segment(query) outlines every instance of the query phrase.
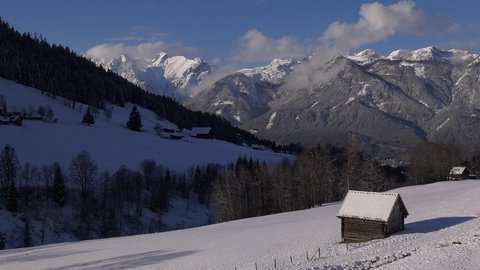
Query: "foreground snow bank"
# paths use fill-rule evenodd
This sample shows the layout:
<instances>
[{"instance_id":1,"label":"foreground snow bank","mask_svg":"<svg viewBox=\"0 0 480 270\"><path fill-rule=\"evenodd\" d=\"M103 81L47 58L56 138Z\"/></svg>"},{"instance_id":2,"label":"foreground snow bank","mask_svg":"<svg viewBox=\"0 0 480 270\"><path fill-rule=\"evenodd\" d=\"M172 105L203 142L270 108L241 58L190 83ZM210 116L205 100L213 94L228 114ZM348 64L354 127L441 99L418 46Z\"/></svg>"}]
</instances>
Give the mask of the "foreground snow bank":
<instances>
[{"instance_id":1,"label":"foreground snow bank","mask_svg":"<svg viewBox=\"0 0 480 270\"><path fill-rule=\"evenodd\" d=\"M468 180L458 182L441 182L427 185L402 188L393 191L400 193L411 215L407 219L406 230L383 240L377 240L349 247L339 243L340 237L340 221L335 217L341 205L336 204L307 210L248 219L178 231L154 234L52 245L34 248L0 251L0 269L162 269L255 269L256 262L258 269L272 269L275 261L279 269L366 269L374 267L389 269L478 269L480 254L480 243L478 235L480 230L480 222L477 218L480 214L480 181ZM321 253L311 261L306 261L306 251L312 256L319 247Z\"/></svg>"}]
</instances>

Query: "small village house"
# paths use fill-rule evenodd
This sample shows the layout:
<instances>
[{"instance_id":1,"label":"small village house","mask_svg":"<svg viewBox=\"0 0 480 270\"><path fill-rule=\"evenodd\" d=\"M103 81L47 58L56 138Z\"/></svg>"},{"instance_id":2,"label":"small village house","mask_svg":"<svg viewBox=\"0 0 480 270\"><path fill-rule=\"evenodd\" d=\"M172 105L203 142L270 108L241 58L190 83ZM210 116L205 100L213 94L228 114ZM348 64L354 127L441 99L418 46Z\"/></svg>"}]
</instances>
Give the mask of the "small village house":
<instances>
[{"instance_id":1,"label":"small village house","mask_svg":"<svg viewBox=\"0 0 480 270\"><path fill-rule=\"evenodd\" d=\"M22 126L23 124L23 118L21 114L19 113L2 113L4 114L0 114L0 125L11 125Z\"/></svg>"},{"instance_id":2,"label":"small village house","mask_svg":"<svg viewBox=\"0 0 480 270\"><path fill-rule=\"evenodd\" d=\"M368 241L374 239L384 238L396 232L404 229L404 219L408 216L408 212L402 200L401 196L397 193L384 193L357 191L349 190L346 196L337 217L341 219L341 236L343 242L355 242Z\"/></svg>"},{"instance_id":3,"label":"small village house","mask_svg":"<svg viewBox=\"0 0 480 270\"><path fill-rule=\"evenodd\" d=\"M207 139L211 138L210 131L211 133L211 127L193 127L190 132L190 136L193 137L198 138Z\"/></svg>"},{"instance_id":4,"label":"small village house","mask_svg":"<svg viewBox=\"0 0 480 270\"><path fill-rule=\"evenodd\" d=\"M465 167L453 167L450 171L449 175L448 180L459 180L468 179L469 177L469 170Z\"/></svg>"}]
</instances>

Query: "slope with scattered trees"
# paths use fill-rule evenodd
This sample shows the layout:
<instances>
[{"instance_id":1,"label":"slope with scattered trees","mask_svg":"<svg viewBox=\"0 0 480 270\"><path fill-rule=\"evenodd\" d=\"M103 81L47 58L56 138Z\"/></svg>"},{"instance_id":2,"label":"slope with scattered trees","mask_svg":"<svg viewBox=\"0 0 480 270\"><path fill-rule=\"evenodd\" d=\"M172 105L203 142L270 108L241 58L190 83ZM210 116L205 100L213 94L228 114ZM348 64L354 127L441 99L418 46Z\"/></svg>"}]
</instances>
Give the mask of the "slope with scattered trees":
<instances>
[{"instance_id":1,"label":"slope with scattered trees","mask_svg":"<svg viewBox=\"0 0 480 270\"><path fill-rule=\"evenodd\" d=\"M0 76L13 81L42 90L54 96L60 96L73 101L73 108L76 102L87 104L95 108L106 109L108 103L122 106L129 102L148 109L154 112L160 117L176 124L181 128L190 128L196 126L212 126L211 135L216 138L236 143L262 144L274 149L278 149L273 141L261 140L249 133L232 125L226 120L213 114L188 110L173 99L168 97L155 95L145 91L112 72L106 71L89 60L76 54L67 47L48 43L43 37L26 33L21 34L0 18Z\"/></svg>"}]
</instances>

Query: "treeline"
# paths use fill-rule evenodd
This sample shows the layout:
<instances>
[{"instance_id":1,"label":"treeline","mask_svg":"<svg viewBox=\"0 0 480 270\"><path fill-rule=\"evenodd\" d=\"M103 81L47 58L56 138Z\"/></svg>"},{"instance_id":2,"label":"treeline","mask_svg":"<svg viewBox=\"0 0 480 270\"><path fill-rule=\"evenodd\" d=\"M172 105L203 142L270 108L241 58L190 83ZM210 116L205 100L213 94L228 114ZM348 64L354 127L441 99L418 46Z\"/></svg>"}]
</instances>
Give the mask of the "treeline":
<instances>
[{"instance_id":1,"label":"treeline","mask_svg":"<svg viewBox=\"0 0 480 270\"><path fill-rule=\"evenodd\" d=\"M452 143L422 142L412 149L409 161L409 177L411 184L425 184L443 180L446 180L449 175L451 169L455 166L465 166L471 172L469 173L478 177L480 176L480 144L476 146L469 146L468 149Z\"/></svg>"},{"instance_id":2,"label":"treeline","mask_svg":"<svg viewBox=\"0 0 480 270\"><path fill-rule=\"evenodd\" d=\"M7 144L0 153L0 207L12 212L21 214L23 225L20 235L10 235L0 230L0 249L9 241L17 243L15 247L46 243L47 235L60 232L71 233L79 239L89 239L163 231L171 228L166 226L167 221L162 220L162 215L172 209L173 204L182 201L186 211L192 205L202 205L215 211L216 217L210 215L204 224L309 208L328 203L342 200L348 190L383 191L406 185L422 184L446 180L452 166L467 165L472 172L477 174L480 167L480 150L463 159L458 148L452 144L430 143L421 143L411 151L410 164L406 167L393 167L380 164L352 146L344 148L330 145L319 146L303 152L293 160L286 160L279 164L269 164L241 157L234 163L226 166L212 165L197 166L184 173L175 173L151 160L142 161L138 171L123 167L114 172L100 171L88 152L83 151L73 158L67 169L57 163L39 168L27 163L20 164L14 149ZM41 232L41 236L32 240L31 231ZM183 228L182 224L178 224L177 228Z\"/></svg>"},{"instance_id":3,"label":"treeline","mask_svg":"<svg viewBox=\"0 0 480 270\"><path fill-rule=\"evenodd\" d=\"M406 178L402 168L393 168L386 166L382 166L353 148L341 148L328 145L326 146L318 146L302 153L292 162L284 162L275 166L243 158L238 161L215 180L213 187L213 206L216 210L221 221L225 221L309 208L332 202L342 200L348 189L371 191L382 191L406 184Z\"/></svg>"},{"instance_id":4,"label":"treeline","mask_svg":"<svg viewBox=\"0 0 480 270\"><path fill-rule=\"evenodd\" d=\"M59 96L71 100L106 110L106 103L122 106L129 102L146 108L156 113L159 117L175 123L181 128L191 128L195 126L207 126L212 127L211 134L216 138L239 144L243 143L252 144L262 144L272 149L285 150L289 148L276 146L274 142L266 140L262 140L243 130L233 126L226 120L213 114L190 111L171 98L152 94L143 90L114 73L103 69L84 57L78 55L67 47L48 43L43 37L26 33L21 34L0 18L0 76L13 81L45 91L55 97Z\"/></svg>"},{"instance_id":5,"label":"treeline","mask_svg":"<svg viewBox=\"0 0 480 270\"><path fill-rule=\"evenodd\" d=\"M328 203L342 200L349 189L378 192L408 185L426 184L435 182L448 180L449 172L453 166L466 166L470 172L478 177L480 173L480 148L472 150L470 155L461 154L459 147L454 144L430 142L422 142L411 150L408 165L394 167L387 165L381 165L376 161L366 156L352 144L345 148L329 145L319 146L303 152L292 162L285 162L275 165L270 165L243 158L239 160L216 179L213 185L213 205L218 215L219 220L225 221L309 208Z\"/></svg>"},{"instance_id":6,"label":"treeline","mask_svg":"<svg viewBox=\"0 0 480 270\"><path fill-rule=\"evenodd\" d=\"M175 200L181 201L186 213L191 205L203 204L205 209L210 199L210 182L218 176L221 167L214 165L198 166L182 174L173 172L151 160L146 160L141 163L138 171L123 167L112 173L100 170L88 152L83 151L73 158L67 169L57 163L39 168L29 163L21 164L13 147L7 144L0 153L0 209L4 208L11 213L19 213L23 223L22 234L0 231L0 249L6 247L26 247L34 245L49 243L46 239L63 234L70 234L81 240L155 232L185 227L182 223L167 226L167 222L162 219L162 215L170 210ZM215 222L215 218L206 216L199 225ZM37 238L32 237L33 232L41 235Z\"/></svg>"}]
</instances>

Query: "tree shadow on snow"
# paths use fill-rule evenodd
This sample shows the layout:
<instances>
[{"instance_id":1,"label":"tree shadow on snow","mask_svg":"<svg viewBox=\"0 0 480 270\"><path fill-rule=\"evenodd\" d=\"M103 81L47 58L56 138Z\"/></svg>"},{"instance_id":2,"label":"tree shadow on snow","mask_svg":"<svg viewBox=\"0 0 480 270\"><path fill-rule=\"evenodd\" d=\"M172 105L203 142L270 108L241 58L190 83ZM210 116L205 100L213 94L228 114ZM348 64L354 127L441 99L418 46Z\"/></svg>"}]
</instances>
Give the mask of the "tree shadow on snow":
<instances>
[{"instance_id":1,"label":"tree shadow on snow","mask_svg":"<svg viewBox=\"0 0 480 270\"><path fill-rule=\"evenodd\" d=\"M162 261L174 259L179 257L191 255L196 252L192 251L171 252L164 250L158 250L156 251L145 252L143 253L126 255L91 261L87 261L82 263L71 264L56 268L50 268L50 270L55 270L75 268L88 269L100 269L104 270L123 269L129 269L135 267L147 266L149 265L158 263Z\"/></svg>"},{"instance_id":2,"label":"tree shadow on snow","mask_svg":"<svg viewBox=\"0 0 480 270\"><path fill-rule=\"evenodd\" d=\"M405 225L405 230L399 234L420 233L428 233L437 231L446 228L457 225L475 218L476 217L470 217L467 216L463 217L442 217L425 220L409 223Z\"/></svg>"},{"instance_id":3,"label":"tree shadow on snow","mask_svg":"<svg viewBox=\"0 0 480 270\"><path fill-rule=\"evenodd\" d=\"M0 254L5 256L0 256L0 265L9 263L14 262L22 262L42 260L61 257L66 256L80 254L82 253L95 252L95 250L80 251L78 250L62 250L55 248L48 248L43 249L35 248L30 248L29 250L21 251L19 253L18 249L14 249L12 255L4 254ZM15 250L18 253L13 253Z\"/></svg>"}]
</instances>

